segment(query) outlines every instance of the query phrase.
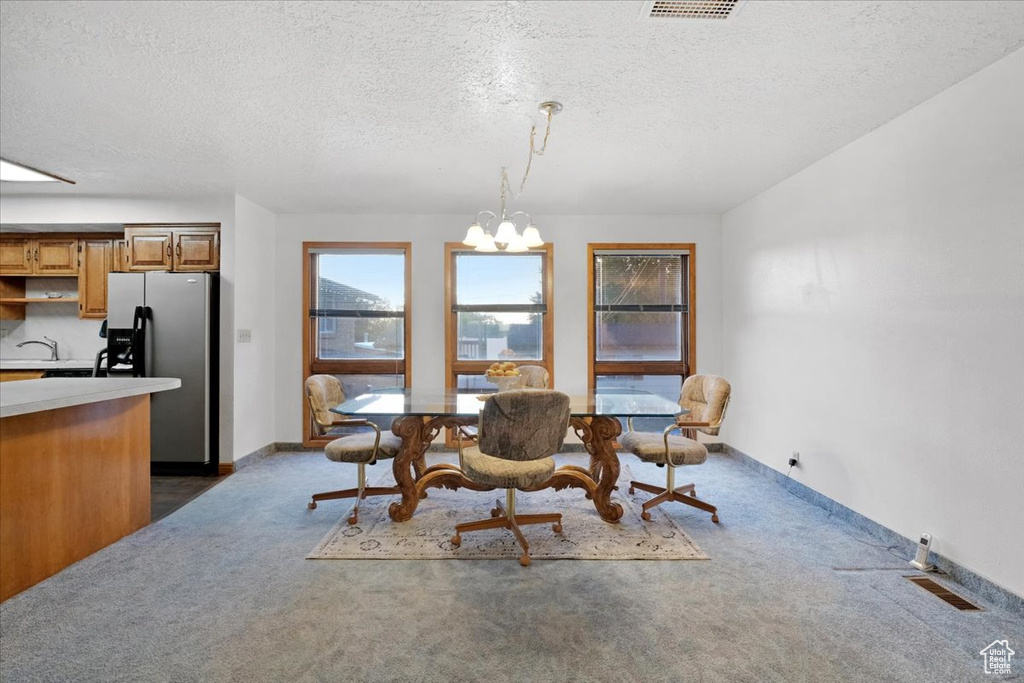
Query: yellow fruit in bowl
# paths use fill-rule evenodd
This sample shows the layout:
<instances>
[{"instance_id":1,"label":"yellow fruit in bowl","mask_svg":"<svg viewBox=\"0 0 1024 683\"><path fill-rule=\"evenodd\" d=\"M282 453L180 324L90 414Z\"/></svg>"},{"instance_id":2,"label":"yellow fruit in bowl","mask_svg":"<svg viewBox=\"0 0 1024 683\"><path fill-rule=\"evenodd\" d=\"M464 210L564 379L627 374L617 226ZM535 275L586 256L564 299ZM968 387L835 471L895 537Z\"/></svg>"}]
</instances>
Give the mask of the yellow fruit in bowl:
<instances>
[{"instance_id":1,"label":"yellow fruit in bowl","mask_svg":"<svg viewBox=\"0 0 1024 683\"><path fill-rule=\"evenodd\" d=\"M502 368L502 363L496 362L494 363L493 363L489 366L489 370L494 371L500 370L504 368Z\"/></svg>"},{"instance_id":2,"label":"yellow fruit in bowl","mask_svg":"<svg viewBox=\"0 0 1024 683\"><path fill-rule=\"evenodd\" d=\"M512 362L505 362L500 364L501 369L507 371L515 369L516 364Z\"/></svg>"}]
</instances>

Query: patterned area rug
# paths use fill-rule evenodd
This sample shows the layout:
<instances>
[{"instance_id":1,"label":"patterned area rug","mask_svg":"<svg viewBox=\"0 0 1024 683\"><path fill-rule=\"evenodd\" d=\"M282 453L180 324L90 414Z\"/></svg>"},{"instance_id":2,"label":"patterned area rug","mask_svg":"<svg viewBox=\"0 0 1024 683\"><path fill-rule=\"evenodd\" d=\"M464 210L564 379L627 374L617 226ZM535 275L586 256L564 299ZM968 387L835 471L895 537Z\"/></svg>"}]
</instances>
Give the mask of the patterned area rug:
<instances>
[{"instance_id":1,"label":"patterned area rug","mask_svg":"<svg viewBox=\"0 0 1024 683\"><path fill-rule=\"evenodd\" d=\"M365 500L361 507L359 524L350 526L346 519L352 506L345 506L341 519L306 559L509 559L519 557L520 550L511 531L504 529L477 531L463 534L461 547L455 549L450 542L456 524L488 518L496 499L504 500L504 490L481 492L467 490L429 489L429 498L421 501L412 519L403 523L393 523L386 512L394 497L380 496ZM628 495L630 470L623 464L617 490L612 497L624 506L624 515L617 525L602 521L593 505L579 489L549 490L517 494L517 511L522 514L560 512L563 516L563 532L555 533L547 523L522 527L534 559L646 560L688 560L709 559L673 520L658 508L653 509L650 523L640 519L641 505L651 494ZM387 472L376 485L387 485L391 475ZM325 503L316 512L331 510L330 503Z\"/></svg>"}]
</instances>

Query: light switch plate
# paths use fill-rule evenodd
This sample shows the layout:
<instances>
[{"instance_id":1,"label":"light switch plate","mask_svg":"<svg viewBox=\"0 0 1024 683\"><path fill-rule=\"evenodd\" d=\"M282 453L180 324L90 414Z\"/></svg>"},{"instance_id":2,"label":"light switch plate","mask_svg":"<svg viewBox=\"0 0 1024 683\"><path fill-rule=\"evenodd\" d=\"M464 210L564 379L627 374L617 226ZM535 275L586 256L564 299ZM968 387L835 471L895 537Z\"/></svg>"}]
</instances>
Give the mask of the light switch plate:
<instances>
[{"instance_id":1,"label":"light switch plate","mask_svg":"<svg viewBox=\"0 0 1024 683\"><path fill-rule=\"evenodd\" d=\"M252 340L252 333L251 329L237 328L237 341L240 343L250 343Z\"/></svg>"}]
</instances>

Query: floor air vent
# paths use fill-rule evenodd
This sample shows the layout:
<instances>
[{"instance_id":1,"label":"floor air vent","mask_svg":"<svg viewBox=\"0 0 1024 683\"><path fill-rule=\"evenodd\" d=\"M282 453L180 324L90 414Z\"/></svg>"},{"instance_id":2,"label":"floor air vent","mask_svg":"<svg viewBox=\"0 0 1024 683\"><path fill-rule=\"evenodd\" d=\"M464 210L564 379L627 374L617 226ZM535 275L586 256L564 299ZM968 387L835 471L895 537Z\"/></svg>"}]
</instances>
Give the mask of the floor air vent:
<instances>
[{"instance_id":1,"label":"floor air vent","mask_svg":"<svg viewBox=\"0 0 1024 683\"><path fill-rule=\"evenodd\" d=\"M911 575L904 577L938 597L959 610L964 611L985 611L981 607L974 605L958 595L950 591L930 578L916 575Z\"/></svg>"},{"instance_id":2,"label":"floor air vent","mask_svg":"<svg viewBox=\"0 0 1024 683\"><path fill-rule=\"evenodd\" d=\"M648 0L642 4L640 19L666 19L677 18L700 19L726 19L740 10L747 0Z\"/></svg>"}]
</instances>

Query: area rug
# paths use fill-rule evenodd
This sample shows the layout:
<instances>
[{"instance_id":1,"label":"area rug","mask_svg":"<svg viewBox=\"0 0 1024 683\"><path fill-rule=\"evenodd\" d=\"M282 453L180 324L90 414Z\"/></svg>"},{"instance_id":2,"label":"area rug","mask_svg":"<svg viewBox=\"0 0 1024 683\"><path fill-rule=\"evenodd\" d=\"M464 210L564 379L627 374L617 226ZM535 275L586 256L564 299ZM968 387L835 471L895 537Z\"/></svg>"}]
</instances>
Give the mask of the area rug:
<instances>
[{"instance_id":1,"label":"area rug","mask_svg":"<svg viewBox=\"0 0 1024 683\"><path fill-rule=\"evenodd\" d=\"M421 501L412 519L402 523L393 523L386 510L395 497L379 496L363 501L357 526L346 523L351 505L334 508L345 513L334 527L306 559L506 559L518 557L520 551L512 532L502 529L477 531L463 534L461 547L455 548L450 542L456 524L488 518L496 499L504 500L504 490L485 492L466 490L430 489L428 498ZM657 507L652 512L652 521L644 522L640 516L642 504L650 494L627 495L631 472L624 464L613 499L623 505L624 513L618 524L609 524L601 520L593 504L579 489L547 490L529 493L517 493L517 511L522 514L559 512L563 515L562 532L556 534L548 523L522 527L530 545L530 555L536 559L624 560L688 560L709 559L674 521ZM376 485L387 485L391 475L386 473ZM319 507L316 513L326 512L332 508L327 504Z\"/></svg>"}]
</instances>

